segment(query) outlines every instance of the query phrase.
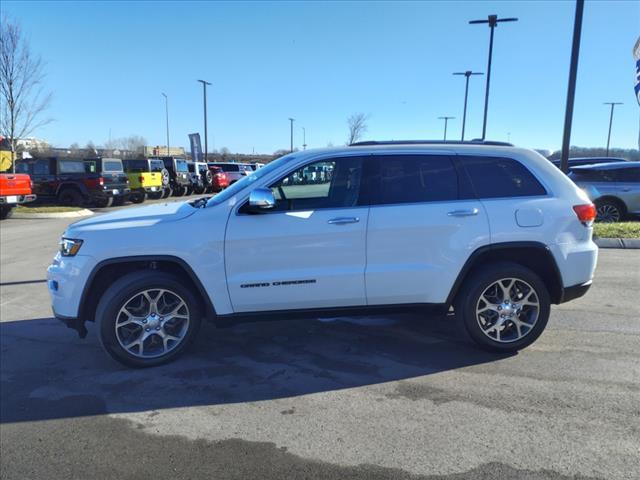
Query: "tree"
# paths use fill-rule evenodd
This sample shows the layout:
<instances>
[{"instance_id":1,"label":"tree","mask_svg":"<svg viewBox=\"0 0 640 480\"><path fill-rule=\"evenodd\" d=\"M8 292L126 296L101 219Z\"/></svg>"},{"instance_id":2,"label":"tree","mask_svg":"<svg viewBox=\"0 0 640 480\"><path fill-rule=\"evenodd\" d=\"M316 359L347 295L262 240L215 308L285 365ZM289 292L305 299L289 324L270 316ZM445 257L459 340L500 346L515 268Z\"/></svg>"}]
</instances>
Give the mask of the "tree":
<instances>
[{"instance_id":1,"label":"tree","mask_svg":"<svg viewBox=\"0 0 640 480\"><path fill-rule=\"evenodd\" d=\"M347 121L349 132L348 136L347 145L354 143L361 139L362 135L367 131L367 127L366 122L368 120L368 116L363 113L355 113L350 116Z\"/></svg>"},{"instance_id":2,"label":"tree","mask_svg":"<svg viewBox=\"0 0 640 480\"><path fill-rule=\"evenodd\" d=\"M223 162L227 160L231 153L229 149L226 147L222 147L220 150L220 152L221 158Z\"/></svg>"},{"instance_id":3,"label":"tree","mask_svg":"<svg viewBox=\"0 0 640 480\"><path fill-rule=\"evenodd\" d=\"M12 23L6 18L2 18L0 25L0 101L1 105L0 132L8 139L11 149L11 157L14 173L15 169L16 140L27 136L35 130L49 123L52 119L41 117L51 102L51 93L45 93L43 87L44 77L44 64L39 56L34 56L31 52L28 41L23 37L20 27L17 23Z\"/></svg>"}]
</instances>

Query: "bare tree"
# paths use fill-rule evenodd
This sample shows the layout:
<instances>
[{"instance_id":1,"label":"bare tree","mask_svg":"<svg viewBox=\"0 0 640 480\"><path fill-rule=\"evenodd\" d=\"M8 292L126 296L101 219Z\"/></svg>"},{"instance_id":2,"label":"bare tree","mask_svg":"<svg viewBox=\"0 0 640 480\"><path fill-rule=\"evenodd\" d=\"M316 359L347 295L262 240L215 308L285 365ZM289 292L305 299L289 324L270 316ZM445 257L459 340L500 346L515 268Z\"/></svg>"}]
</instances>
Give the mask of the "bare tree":
<instances>
[{"instance_id":1,"label":"bare tree","mask_svg":"<svg viewBox=\"0 0 640 480\"><path fill-rule=\"evenodd\" d=\"M44 64L39 56L34 56L31 52L28 41L23 37L20 27L17 23L11 23L7 18L3 17L0 24L0 101L2 114L0 120L0 133L6 137L10 143L12 167L15 173L15 167L16 141L28 135L38 128L50 122L51 118L43 118L42 114L48 108L52 94L43 92L44 70Z\"/></svg>"},{"instance_id":2,"label":"bare tree","mask_svg":"<svg viewBox=\"0 0 640 480\"><path fill-rule=\"evenodd\" d=\"M220 150L221 159L223 162L227 160L231 153L229 149L226 147L222 147Z\"/></svg>"},{"instance_id":3,"label":"bare tree","mask_svg":"<svg viewBox=\"0 0 640 480\"><path fill-rule=\"evenodd\" d=\"M349 132L348 136L347 145L354 143L361 139L362 135L367 131L367 127L366 122L368 120L368 116L363 113L355 113L350 116L347 121Z\"/></svg>"}]
</instances>

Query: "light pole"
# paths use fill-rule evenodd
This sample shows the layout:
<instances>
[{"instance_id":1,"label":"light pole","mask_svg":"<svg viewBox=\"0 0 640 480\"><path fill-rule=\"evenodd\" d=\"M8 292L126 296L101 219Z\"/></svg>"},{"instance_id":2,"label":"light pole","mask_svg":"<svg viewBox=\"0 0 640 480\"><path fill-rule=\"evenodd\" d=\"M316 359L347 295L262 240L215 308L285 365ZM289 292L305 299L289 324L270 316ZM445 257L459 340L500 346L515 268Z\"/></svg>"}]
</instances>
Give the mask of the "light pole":
<instances>
[{"instance_id":1,"label":"light pole","mask_svg":"<svg viewBox=\"0 0 640 480\"><path fill-rule=\"evenodd\" d=\"M170 154L169 131L169 124L168 103L168 96L164 93L162 93L162 97L163 95L165 99L166 120L166 127L167 147L167 156L171 155Z\"/></svg>"},{"instance_id":2,"label":"light pole","mask_svg":"<svg viewBox=\"0 0 640 480\"><path fill-rule=\"evenodd\" d=\"M446 143L447 135L447 130L448 120L453 119L455 119L455 117L451 116L443 116L437 118L445 120L444 121L444 140Z\"/></svg>"},{"instance_id":3,"label":"light pole","mask_svg":"<svg viewBox=\"0 0 640 480\"><path fill-rule=\"evenodd\" d=\"M306 140L306 131L305 127L301 127L303 132L303 150L306 150L306 145L307 147Z\"/></svg>"},{"instance_id":4,"label":"light pole","mask_svg":"<svg viewBox=\"0 0 640 480\"><path fill-rule=\"evenodd\" d=\"M207 85L211 85L211 83L204 80L196 80L201 83L202 83L203 87L203 94L204 116L204 142L205 146L204 157L204 162L207 162L208 146L207 123L207 112L206 89Z\"/></svg>"},{"instance_id":5,"label":"light pole","mask_svg":"<svg viewBox=\"0 0 640 480\"><path fill-rule=\"evenodd\" d=\"M468 70L464 72L454 72L453 75L463 75L466 77L465 88L464 105L463 116L462 129L461 140L464 141L465 128L466 122L467 102L468 96L469 78L473 75L483 75L483 72L475 72Z\"/></svg>"},{"instance_id":6,"label":"light pole","mask_svg":"<svg viewBox=\"0 0 640 480\"><path fill-rule=\"evenodd\" d=\"M607 158L609 156L610 138L611 136L612 124L614 109L615 105L621 105L624 103L620 102L606 102L602 103L605 105L609 105L611 106L610 117L608 133L607 141L606 154Z\"/></svg>"},{"instance_id":7,"label":"light pole","mask_svg":"<svg viewBox=\"0 0 640 480\"><path fill-rule=\"evenodd\" d=\"M497 15L488 15L487 20L473 20L468 22L471 24L482 24L486 23L490 28L490 38L488 60L486 84L485 97L484 116L483 123L482 140L484 140L486 136L488 105L490 84L492 57L494 30L498 23L505 22L513 22L519 20L516 18L505 18L499 19Z\"/></svg>"},{"instance_id":8,"label":"light pole","mask_svg":"<svg viewBox=\"0 0 640 480\"><path fill-rule=\"evenodd\" d=\"M290 124L290 152L293 152L293 122L296 120L293 118L289 118Z\"/></svg>"},{"instance_id":9,"label":"light pole","mask_svg":"<svg viewBox=\"0 0 640 480\"><path fill-rule=\"evenodd\" d=\"M561 153L561 171L568 174L568 163L573 112L579 54L583 13L584 7L584 0L576 0L576 8L574 20L573 38L570 63L570 68L568 85L564 127L562 148Z\"/></svg>"}]
</instances>

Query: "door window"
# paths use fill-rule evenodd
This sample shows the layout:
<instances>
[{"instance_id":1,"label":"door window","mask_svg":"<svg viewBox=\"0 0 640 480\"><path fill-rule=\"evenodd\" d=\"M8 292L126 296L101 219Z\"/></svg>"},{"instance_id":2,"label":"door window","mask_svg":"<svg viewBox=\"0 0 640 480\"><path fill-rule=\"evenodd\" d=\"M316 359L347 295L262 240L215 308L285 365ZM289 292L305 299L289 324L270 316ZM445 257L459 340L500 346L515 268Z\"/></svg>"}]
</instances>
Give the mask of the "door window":
<instances>
[{"instance_id":1,"label":"door window","mask_svg":"<svg viewBox=\"0 0 640 480\"><path fill-rule=\"evenodd\" d=\"M458 190L458 175L450 159L444 156L406 155L380 156L371 161L367 176L369 180L367 191L369 200L371 205L414 203L455 200L459 199Z\"/></svg>"},{"instance_id":2,"label":"door window","mask_svg":"<svg viewBox=\"0 0 640 480\"><path fill-rule=\"evenodd\" d=\"M519 162L513 159L501 157L481 157L459 156L459 160L469 175L478 198L498 198L532 196L546 195L546 190L527 168Z\"/></svg>"},{"instance_id":3,"label":"door window","mask_svg":"<svg viewBox=\"0 0 640 480\"><path fill-rule=\"evenodd\" d=\"M33 164L33 175L50 175L50 159L37 159Z\"/></svg>"},{"instance_id":4,"label":"door window","mask_svg":"<svg viewBox=\"0 0 640 480\"><path fill-rule=\"evenodd\" d=\"M362 173L362 159L358 157L349 157L315 162L304 166L284 177L270 187L276 200L275 210L282 211L353 207L357 204Z\"/></svg>"}]
</instances>

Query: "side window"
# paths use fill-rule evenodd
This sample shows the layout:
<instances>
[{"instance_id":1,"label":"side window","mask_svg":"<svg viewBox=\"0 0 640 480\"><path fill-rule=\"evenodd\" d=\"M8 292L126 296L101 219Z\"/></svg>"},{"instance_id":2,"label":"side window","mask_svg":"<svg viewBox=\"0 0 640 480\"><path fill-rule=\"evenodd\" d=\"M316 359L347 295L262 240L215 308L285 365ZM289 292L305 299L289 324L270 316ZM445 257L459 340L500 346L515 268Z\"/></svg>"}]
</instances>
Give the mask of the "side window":
<instances>
[{"instance_id":1,"label":"side window","mask_svg":"<svg viewBox=\"0 0 640 480\"><path fill-rule=\"evenodd\" d=\"M496 157L468 157L460 156L460 161L469 175L478 198L493 198L514 197L546 195L546 190L527 168L519 162L510 158Z\"/></svg>"},{"instance_id":2,"label":"side window","mask_svg":"<svg viewBox=\"0 0 640 480\"><path fill-rule=\"evenodd\" d=\"M640 182L640 168L623 168L613 171L615 180L621 182Z\"/></svg>"},{"instance_id":3,"label":"side window","mask_svg":"<svg viewBox=\"0 0 640 480\"><path fill-rule=\"evenodd\" d=\"M349 157L315 162L304 166L286 176L271 186L276 202L276 211L311 210L325 208L339 208L356 206L358 200L362 170L362 159L358 157Z\"/></svg>"},{"instance_id":4,"label":"side window","mask_svg":"<svg viewBox=\"0 0 640 480\"><path fill-rule=\"evenodd\" d=\"M22 161L20 162L16 162L16 173L27 174L29 173L29 163Z\"/></svg>"},{"instance_id":5,"label":"side window","mask_svg":"<svg viewBox=\"0 0 640 480\"><path fill-rule=\"evenodd\" d=\"M84 166L85 164L85 172L88 173L95 173L96 171L96 162L94 161L85 161ZM63 170L62 161L61 164L61 172L65 172L66 174L66 170Z\"/></svg>"},{"instance_id":6,"label":"side window","mask_svg":"<svg viewBox=\"0 0 640 480\"><path fill-rule=\"evenodd\" d=\"M368 196L372 205L430 202L452 200L458 200L458 176L454 166L449 158L444 156L414 155L399 155L397 156L381 156L372 161L371 170L369 175Z\"/></svg>"},{"instance_id":7,"label":"side window","mask_svg":"<svg viewBox=\"0 0 640 480\"><path fill-rule=\"evenodd\" d=\"M84 162L80 161L72 160L59 160L59 173L84 173L88 170L86 170ZM95 162L91 162L94 163L95 168Z\"/></svg>"},{"instance_id":8,"label":"side window","mask_svg":"<svg viewBox=\"0 0 640 480\"><path fill-rule=\"evenodd\" d=\"M50 159L37 159L33 164L33 175L50 175Z\"/></svg>"}]
</instances>

